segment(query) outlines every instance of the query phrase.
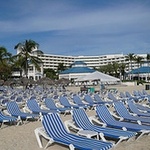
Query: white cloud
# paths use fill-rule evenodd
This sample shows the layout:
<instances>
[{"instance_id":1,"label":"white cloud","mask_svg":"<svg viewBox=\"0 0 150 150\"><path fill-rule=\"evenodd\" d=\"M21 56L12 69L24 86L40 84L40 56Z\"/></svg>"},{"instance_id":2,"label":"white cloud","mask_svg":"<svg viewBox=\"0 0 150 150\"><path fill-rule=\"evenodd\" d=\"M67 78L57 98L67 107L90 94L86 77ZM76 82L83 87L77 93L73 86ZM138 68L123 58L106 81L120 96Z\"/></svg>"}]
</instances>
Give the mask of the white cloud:
<instances>
[{"instance_id":1,"label":"white cloud","mask_svg":"<svg viewBox=\"0 0 150 150\"><path fill-rule=\"evenodd\" d=\"M0 34L1 32L0 38L15 36L16 35L20 37L22 34L24 38L28 35L39 33L39 37L34 37L42 42L41 44L45 50L48 46L54 49L64 49L61 51L68 53L69 49L78 49L83 51L86 50L90 53L88 50L92 49L96 52L99 52L98 49L104 49L108 50L115 49L124 49L126 48L131 50L132 48L136 49L139 45L139 48L144 47L149 47L146 39L149 35L150 27L150 11L148 5L142 4L143 0L139 3L129 3L129 0L127 4L120 3L112 4L104 7L100 6L100 7L92 5L93 9L89 6L87 10L86 6L73 5L70 1L62 0L64 1L48 1L44 0L42 1L38 0L34 1L21 1L16 1L16 5L9 5L10 12L8 13L6 9L7 16L6 13L1 20L0 18ZM53 30L53 34L47 33L49 36L46 37L43 32L49 32ZM131 46L136 44L137 46Z\"/></svg>"}]
</instances>

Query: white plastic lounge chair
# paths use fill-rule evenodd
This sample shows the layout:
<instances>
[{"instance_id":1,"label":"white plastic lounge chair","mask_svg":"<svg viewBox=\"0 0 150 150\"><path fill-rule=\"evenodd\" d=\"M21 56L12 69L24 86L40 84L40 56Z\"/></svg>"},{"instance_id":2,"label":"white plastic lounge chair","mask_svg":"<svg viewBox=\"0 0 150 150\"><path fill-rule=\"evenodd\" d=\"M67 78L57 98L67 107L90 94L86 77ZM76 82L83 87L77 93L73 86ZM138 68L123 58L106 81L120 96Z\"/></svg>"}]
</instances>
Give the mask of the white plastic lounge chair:
<instances>
[{"instance_id":1,"label":"white plastic lounge chair","mask_svg":"<svg viewBox=\"0 0 150 150\"><path fill-rule=\"evenodd\" d=\"M73 119L69 121L66 121L65 124L69 131L69 127L75 128L73 127L77 126L78 127L74 129L78 129L87 130L98 132L101 138L102 138L105 142L107 137L107 139L111 139L115 141L115 145L119 144L121 141L130 139L131 137L135 136L135 132L125 131L117 129L110 128L106 127L98 126L99 125L94 125L90 120L86 114L84 109L75 109L71 111L72 115L72 117Z\"/></svg>"},{"instance_id":2,"label":"white plastic lounge chair","mask_svg":"<svg viewBox=\"0 0 150 150\"><path fill-rule=\"evenodd\" d=\"M79 96L75 95L73 95L73 99L74 103L80 107L80 108L84 108L85 109L91 107L93 107L93 105L86 103L83 102Z\"/></svg>"},{"instance_id":3,"label":"white plastic lounge chair","mask_svg":"<svg viewBox=\"0 0 150 150\"><path fill-rule=\"evenodd\" d=\"M67 108L74 109L72 108L78 109L80 106L73 104L71 104L67 98L68 97L63 96L62 95L59 99L61 105L65 107L66 108Z\"/></svg>"},{"instance_id":4,"label":"white plastic lounge chair","mask_svg":"<svg viewBox=\"0 0 150 150\"><path fill-rule=\"evenodd\" d=\"M100 104L104 104L110 106L108 105L112 105L113 102L107 101L102 100L102 99L99 94L94 94L94 97L95 101L96 101Z\"/></svg>"},{"instance_id":5,"label":"white plastic lounge chair","mask_svg":"<svg viewBox=\"0 0 150 150\"><path fill-rule=\"evenodd\" d=\"M57 113L57 111L53 110L51 110L41 109L36 100L35 99L32 99L28 100L26 104L27 104L27 106L31 112L35 114L44 115L50 113Z\"/></svg>"},{"instance_id":6,"label":"white plastic lounge chair","mask_svg":"<svg viewBox=\"0 0 150 150\"><path fill-rule=\"evenodd\" d=\"M17 103L15 102L17 101L10 101L12 102L8 102L7 105L7 109L8 113L12 116L17 117L21 124L23 121L23 120L28 121L26 120L33 119L37 119L35 120L39 119L39 116L35 114L27 113L21 111Z\"/></svg>"},{"instance_id":7,"label":"white plastic lounge chair","mask_svg":"<svg viewBox=\"0 0 150 150\"><path fill-rule=\"evenodd\" d=\"M147 112L150 113L150 107L145 104L143 104L135 103L136 107L143 112Z\"/></svg>"},{"instance_id":8,"label":"white plastic lounge chair","mask_svg":"<svg viewBox=\"0 0 150 150\"><path fill-rule=\"evenodd\" d=\"M99 103L94 101L90 95L86 94L84 97L84 100L92 106L96 106L97 105L101 103Z\"/></svg>"},{"instance_id":9,"label":"white plastic lounge chair","mask_svg":"<svg viewBox=\"0 0 150 150\"><path fill-rule=\"evenodd\" d=\"M137 116L145 117L149 117L146 119L150 119L150 113L146 112L148 113L141 112L138 108L138 106L137 108L133 100L129 100L131 101L128 101L128 106L131 112L135 114L137 114Z\"/></svg>"},{"instance_id":10,"label":"white plastic lounge chair","mask_svg":"<svg viewBox=\"0 0 150 150\"><path fill-rule=\"evenodd\" d=\"M114 105L114 107L117 113L120 117L122 120L130 121L135 122L139 124L142 124L140 123L145 124L150 124L150 119L143 118L138 116L135 116L131 115L125 106L122 102L115 102Z\"/></svg>"},{"instance_id":11,"label":"white plastic lounge chair","mask_svg":"<svg viewBox=\"0 0 150 150\"><path fill-rule=\"evenodd\" d=\"M60 113L64 113L64 115L65 115L70 112L71 109L69 108L61 107L57 107L54 101L50 98L45 98L44 102L45 102L46 107L51 110L54 110Z\"/></svg>"},{"instance_id":12,"label":"white plastic lounge chair","mask_svg":"<svg viewBox=\"0 0 150 150\"><path fill-rule=\"evenodd\" d=\"M92 119L98 123L99 123L99 121L102 121L104 124L106 126L120 129L127 130L135 132L138 132L139 134L138 138L139 138L144 134L150 133L150 126L141 125L129 122L124 122L116 120L111 114L107 107L103 105L104 106L97 106L96 109L97 118L95 120L94 118ZM98 121L96 120L98 117Z\"/></svg>"},{"instance_id":13,"label":"white plastic lounge chair","mask_svg":"<svg viewBox=\"0 0 150 150\"><path fill-rule=\"evenodd\" d=\"M0 111L0 126L1 128L4 123L14 124L12 123L17 123L17 118L10 116L8 116L2 113L4 112Z\"/></svg>"},{"instance_id":14,"label":"white plastic lounge chair","mask_svg":"<svg viewBox=\"0 0 150 150\"><path fill-rule=\"evenodd\" d=\"M126 90L125 94L128 99L129 97L129 100L133 100L137 102L139 102L143 100L138 96L139 97L133 96L127 91Z\"/></svg>"},{"instance_id":15,"label":"white plastic lounge chair","mask_svg":"<svg viewBox=\"0 0 150 150\"><path fill-rule=\"evenodd\" d=\"M90 138L85 138L87 137L80 136L67 132L67 131L64 126L64 125L61 120L59 116L59 114L55 113L51 113L53 114L48 114L43 116L42 123L44 128L46 132L50 138L49 141L49 145L55 142L56 143L62 144L68 146L70 150L80 149L85 150L107 150L111 148L112 148L113 144L109 142L106 142Z\"/></svg>"}]
</instances>

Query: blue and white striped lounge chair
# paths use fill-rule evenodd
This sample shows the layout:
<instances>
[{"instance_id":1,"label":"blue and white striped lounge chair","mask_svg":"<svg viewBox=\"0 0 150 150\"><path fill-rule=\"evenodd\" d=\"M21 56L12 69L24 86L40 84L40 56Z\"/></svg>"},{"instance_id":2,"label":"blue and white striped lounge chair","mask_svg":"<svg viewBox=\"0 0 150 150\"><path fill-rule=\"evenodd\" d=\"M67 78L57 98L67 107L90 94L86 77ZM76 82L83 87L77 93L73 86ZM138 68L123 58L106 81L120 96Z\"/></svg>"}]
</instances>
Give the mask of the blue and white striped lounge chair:
<instances>
[{"instance_id":1,"label":"blue and white striped lounge chair","mask_svg":"<svg viewBox=\"0 0 150 150\"><path fill-rule=\"evenodd\" d=\"M111 128L99 126L98 125L94 125L89 119L89 118L86 113L84 109L75 109L70 113L72 113L72 117L75 125L79 128L85 130L95 131L95 132L99 133L99 134L103 140L104 138L105 140L109 138L110 139L115 140L116 144L115 142L116 145L120 143L121 141L126 140L127 140L132 137L135 136L135 132L127 131L125 131L118 129ZM100 135L103 134L103 137Z\"/></svg>"},{"instance_id":2,"label":"blue and white striped lounge chair","mask_svg":"<svg viewBox=\"0 0 150 150\"><path fill-rule=\"evenodd\" d=\"M17 123L17 118L10 116L8 116L2 113L4 112L0 111L0 125L1 123L0 127L5 123L11 123L9 124Z\"/></svg>"},{"instance_id":3,"label":"blue and white striped lounge chair","mask_svg":"<svg viewBox=\"0 0 150 150\"><path fill-rule=\"evenodd\" d=\"M26 104L27 104L27 106L32 113L35 114L44 115L50 113L54 113L58 112L55 110L51 110L41 109L36 100L34 99L29 99Z\"/></svg>"},{"instance_id":4,"label":"blue and white striped lounge chair","mask_svg":"<svg viewBox=\"0 0 150 150\"><path fill-rule=\"evenodd\" d=\"M8 102L7 105L7 110L10 115L18 118L18 119L21 123L23 120L27 120L26 121L30 119L38 119L39 117L39 116L34 114L22 112L19 107L17 103L15 102L17 101L10 101L12 102Z\"/></svg>"},{"instance_id":5,"label":"blue and white striped lounge chair","mask_svg":"<svg viewBox=\"0 0 150 150\"><path fill-rule=\"evenodd\" d=\"M56 143L62 144L68 146L70 150L80 149L85 150L107 150L112 148L113 146L113 144L109 142L106 142L90 138L85 138L87 137L80 136L67 132L67 131L61 119L57 113L51 113L53 114L48 114L43 116L43 118L42 123L45 130L50 138L49 141L49 145L55 142Z\"/></svg>"},{"instance_id":6,"label":"blue and white striped lounge chair","mask_svg":"<svg viewBox=\"0 0 150 150\"><path fill-rule=\"evenodd\" d=\"M141 125L129 122L124 122L116 120L111 114L108 108L104 105L102 106L97 106L96 108L96 112L98 119L99 120L103 122L106 126L120 129L127 130L135 132L138 132L139 134L138 138L139 138L144 134L150 133L150 126Z\"/></svg>"},{"instance_id":7,"label":"blue and white striped lounge chair","mask_svg":"<svg viewBox=\"0 0 150 150\"><path fill-rule=\"evenodd\" d=\"M135 103L136 107L143 112L146 112L150 113L150 107L149 106L137 103Z\"/></svg>"},{"instance_id":8,"label":"blue and white striped lounge chair","mask_svg":"<svg viewBox=\"0 0 150 150\"><path fill-rule=\"evenodd\" d=\"M71 109L69 108L61 107L57 107L54 101L52 100L54 99L49 98L45 98L44 102L45 102L46 107L50 109L50 110L54 110L60 113L65 113L63 114L69 113Z\"/></svg>"},{"instance_id":9,"label":"blue and white striped lounge chair","mask_svg":"<svg viewBox=\"0 0 150 150\"><path fill-rule=\"evenodd\" d=\"M102 104L111 105L113 102L101 100L103 99L99 96L101 95L95 94L94 93L94 97L95 101L96 101L100 104Z\"/></svg>"},{"instance_id":10,"label":"blue and white striped lounge chair","mask_svg":"<svg viewBox=\"0 0 150 150\"><path fill-rule=\"evenodd\" d=\"M145 96L140 94L140 91L138 91L134 90L133 92L133 96L134 96L140 99L145 100L147 98Z\"/></svg>"},{"instance_id":11,"label":"blue and white striped lounge chair","mask_svg":"<svg viewBox=\"0 0 150 150\"><path fill-rule=\"evenodd\" d=\"M109 99L113 102L122 101L125 99L117 99L113 94L109 92L107 96L108 98Z\"/></svg>"},{"instance_id":12,"label":"blue and white striped lounge chair","mask_svg":"<svg viewBox=\"0 0 150 150\"><path fill-rule=\"evenodd\" d=\"M63 96L62 95L59 99L61 105L65 107L66 108L74 109L72 108L78 109L80 106L72 104L70 104L69 99L68 101L67 97Z\"/></svg>"},{"instance_id":13,"label":"blue and white striped lounge chair","mask_svg":"<svg viewBox=\"0 0 150 150\"><path fill-rule=\"evenodd\" d=\"M148 113L146 113L139 111L138 107L136 107L135 102L134 104L133 100L131 101L132 100L129 101L128 102L128 106L131 112L135 114L137 114L137 116L145 117L149 117L146 119L150 119L150 113L146 112Z\"/></svg>"},{"instance_id":14,"label":"blue and white striped lounge chair","mask_svg":"<svg viewBox=\"0 0 150 150\"><path fill-rule=\"evenodd\" d=\"M117 113L122 119L123 120L135 122L141 124L141 123L144 124L150 124L150 120L146 118L142 117L144 118L137 116L135 116L131 115L125 106L122 102L115 102L114 105L114 107Z\"/></svg>"},{"instance_id":15,"label":"blue and white striped lounge chair","mask_svg":"<svg viewBox=\"0 0 150 150\"><path fill-rule=\"evenodd\" d=\"M80 108L84 108L85 109L89 107L92 107L92 105L87 103L84 103L79 96L75 95L73 95L73 99L74 103L80 107Z\"/></svg>"},{"instance_id":16,"label":"blue and white striped lounge chair","mask_svg":"<svg viewBox=\"0 0 150 150\"><path fill-rule=\"evenodd\" d=\"M140 97L132 96L127 90L125 93L126 97L130 100L134 100L134 101L138 102L142 100Z\"/></svg>"},{"instance_id":17,"label":"blue and white striped lounge chair","mask_svg":"<svg viewBox=\"0 0 150 150\"><path fill-rule=\"evenodd\" d=\"M147 97L147 98L150 103L150 94L148 93L147 92L147 91L143 89L142 92L143 95Z\"/></svg>"},{"instance_id":18,"label":"blue and white striped lounge chair","mask_svg":"<svg viewBox=\"0 0 150 150\"><path fill-rule=\"evenodd\" d=\"M99 103L94 101L90 95L86 94L84 97L84 100L88 103L92 105L90 106L95 106L99 104L101 103Z\"/></svg>"}]
</instances>

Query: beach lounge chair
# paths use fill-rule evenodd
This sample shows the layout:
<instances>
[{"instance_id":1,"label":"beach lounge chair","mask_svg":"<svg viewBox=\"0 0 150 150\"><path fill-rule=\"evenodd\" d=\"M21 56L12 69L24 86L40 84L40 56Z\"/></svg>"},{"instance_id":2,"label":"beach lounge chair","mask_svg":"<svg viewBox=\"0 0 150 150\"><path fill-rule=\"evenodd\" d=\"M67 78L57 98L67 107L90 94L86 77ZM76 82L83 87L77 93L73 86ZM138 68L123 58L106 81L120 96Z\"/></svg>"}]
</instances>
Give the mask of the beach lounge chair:
<instances>
[{"instance_id":1,"label":"beach lounge chair","mask_svg":"<svg viewBox=\"0 0 150 150\"><path fill-rule=\"evenodd\" d=\"M147 112L150 113L150 107L148 105L144 104L135 103L136 107L143 112Z\"/></svg>"},{"instance_id":2,"label":"beach lounge chair","mask_svg":"<svg viewBox=\"0 0 150 150\"><path fill-rule=\"evenodd\" d=\"M45 102L46 107L50 109L50 110L54 110L60 113L64 113L64 115L70 112L71 109L69 108L61 107L57 107L54 101L52 100L54 99L49 98L45 98L44 102Z\"/></svg>"},{"instance_id":3,"label":"beach lounge chair","mask_svg":"<svg viewBox=\"0 0 150 150\"><path fill-rule=\"evenodd\" d=\"M12 102L8 102L7 105L7 109L8 113L12 116L17 117L21 124L23 121L23 120L28 121L26 120L33 119L39 119L39 116L34 114L28 113L24 113L26 112L21 111L17 103L15 102L17 101L10 101Z\"/></svg>"},{"instance_id":4,"label":"beach lounge chair","mask_svg":"<svg viewBox=\"0 0 150 150\"><path fill-rule=\"evenodd\" d=\"M81 108L87 108L92 107L94 106L88 103L84 103L79 96L75 95L73 95L73 102Z\"/></svg>"},{"instance_id":5,"label":"beach lounge chair","mask_svg":"<svg viewBox=\"0 0 150 150\"><path fill-rule=\"evenodd\" d=\"M61 96L59 99L61 105L65 107L66 108L67 108L74 109L72 108L78 109L80 106L73 104L70 103L66 96Z\"/></svg>"},{"instance_id":6,"label":"beach lounge chair","mask_svg":"<svg viewBox=\"0 0 150 150\"><path fill-rule=\"evenodd\" d=\"M84 100L92 106L95 106L101 103L98 102L95 102L90 95L87 94L84 96Z\"/></svg>"},{"instance_id":7,"label":"beach lounge chair","mask_svg":"<svg viewBox=\"0 0 150 150\"><path fill-rule=\"evenodd\" d=\"M150 94L148 93L147 92L147 91L143 89L142 92L143 95L147 97L147 98L150 103Z\"/></svg>"},{"instance_id":8,"label":"beach lounge chair","mask_svg":"<svg viewBox=\"0 0 150 150\"><path fill-rule=\"evenodd\" d=\"M14 124L12 123L17 123L17 118L10 116L5 115L1 110L0 112L0 126L1 128L3 124L5 123Z\"/></svg>"},{"instance_id":9,"label":"beach lounge chair","mask_svg":"<svg viewBox=\"0 0 150 150\"><path fill-rule=\"evenodd\" d=\"M145 100L147 99L144 95L140 94L140 91L138 91L134 90L133 92L133 96L134 96L140 99Z\"/></svg>"},{"instance_id":10,"label":"beach lounge chair","mask_svg":"<svg viewBox=\"0 0 150 150\"><path fill-rule=\"evenodd\" d=\"M51 113L53 114L48 114L43 116L42 123L44 128L46 132L50 138L48 143L47 146L50 145L55 142L56 143L62 144L68 146L70 150L80 149L85 150L107 150L113 147L113 144L109 142L106 142L94 139L81 136L76 135L68 132L65 127L61 119L57 113Z\"/></svg>"},{"instance_id":11,"label":"beach lounge chair","mask_svg":"<svg viewBox=\"0 0 150 150\"><path fill-rule=\"evenodd\" d=\"M127 130L135 132L138 132L139 134L138 138L139 138L144 134L150 133L150 126L141 125L129 122L124 122L116 120L111 114L108 108L104 105L102 106L97 106L96 109L97 118L96 116L94 117L90 117L93 118L93 121L96 121L98 124L100 120L101 121L104 123L105 127L106 126L120 129Z\"/></svg>"},{"instance_id":12,"label":"beach lounge chair","mask_svg":"<svg viewBox=\"0 0 150 150\"><path fill-rule=\"evenodd\" d=\"M94 94L94 97L95 101L99 103L99 104L112 105L112 102L108 101L106 101L102 100L102 99L99 94Z\"/></svg>"},{"instance_id":13,"label":"beach lounge chair","mask_svg":"<svg viewBox=\"0 0 150 150\"><path fill-rule=\"evenodd\" d=\"M29 99L26 103L28 108L29 108L30 111L34 114L44 115L50 113L54 113L58 112L55 110L51 110L41 109L36 100L34 99Z\"/></svg>"},{"instance_id":14,"label":"beach lounge chair","mask_svg":"<svg viewBox=\"0 0 150 150\"><path fill-rule=\"evenodd\" d=\"M138 116L145 117L149 117L149 118L146 119L150 119L150 115L150 113L146 112L148 113L141 112L135 104L133 100L131 101L132 100L128 101L128 106L131 112L137 115Z\"/></svg>"},{"instance_id":15,"label":"beach lounge chair","mask_svg":"<svg viewBox=\"0 0 150 150\"><path fill-rule=\"evenodd\" d=\"M132 96L127 90L125 93L126 97L130 100L135 100L133 101L140 102L142 99L140 97Z\"/></svg>"},{"instance_id":16,"label":"beach lounge chair","mask_svg":"<svg viewBox=\"0 0 150 150\"><path fill-rule=\"evenodd\" d=\"M114 144L116 145L120 143L121 141L126 140L127 140L132 137L135 136L135 132L125 131L118 129L111 128L99 126L100 125L94 125L89 119L89 118L86 113L84 109L75 109L71 111L72 116L72 120L69 120L65 122L66 127L69 129L69 127L71 127L75 129L79 129L79 128L83 130L95 131L95 132L99 133L100 136L102 140L106 141L108 139L114 140L115 142ZM77 126L77 128L74 127Z\"/></svg>"},{"instance_id":17,"label":"beach lounge chair","mask_svg":"<svg viewBox=\"0 0 150 150\"><path fill-rule=\"evenodd\" d=\"M124 102L115 102L114 105L114 107L118 115L120 116L121 120L130 121L135 122L139 124L150 124L150 119L144 118L137 116L135 116L131 115L123 103Z\"/></svg>"}]
</instances>

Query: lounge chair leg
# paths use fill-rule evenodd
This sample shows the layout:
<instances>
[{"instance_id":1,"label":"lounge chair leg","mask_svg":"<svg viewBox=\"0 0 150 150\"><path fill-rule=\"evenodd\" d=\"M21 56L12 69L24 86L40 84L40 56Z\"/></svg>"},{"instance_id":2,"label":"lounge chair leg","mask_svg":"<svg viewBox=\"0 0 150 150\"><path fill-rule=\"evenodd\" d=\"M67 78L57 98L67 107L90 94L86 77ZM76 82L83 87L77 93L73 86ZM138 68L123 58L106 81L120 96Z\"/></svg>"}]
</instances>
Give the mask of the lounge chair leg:
<instances>
[{"instance_id":1,"label":"lounge chair leg","mask_svg":"<svg viewBox=\"0 0 150 150\"><path fill-rule=\"evenodd\" d=\"M41 141L40 136L38 129L36 129L34 130L37 141L40 148L43 148Z\"/></svg>"},{"instance_id":2,"label":"lounge chair leg","mask_svg":"<svg viewBox=\"0 0 150 150\"><path fill-rule=\"evenodd\" d=\"M125 137L120 137L119 141L115 143L115 146L117 146L121 141L129 139Z\"/></svg>"},{"instance_id":3,"label":"lounge chair leg","mask_svg":"<svg viewBox=\"0 0 150 150\"><path fill-rule=\"evenodd\" d=\"M70 150L74 150L75 148L71 143L69 146Z\"/></svg>"},{"instance_id":4,"label":"lounge chair leg","mask_svg":"<svg viewBox=\"0 0 150 150\"><path fill-rule=\"evenodd\" d=\"M144 130L146 131L143 130L141 134L137 137L137 140L142 136L145 134L150 134L150 131Z\"/></svg>"},{"instance_id":5,"label":"lounge chair leg","mask_svg":"<svg viewBox=\"0 0 150 150\"><path fill-rule=\"evenodd\" d=\"M99 133L100 137L102 140L102 141L106 141L104 142L108 141L106 140L103 133Z\"/></svg>"},{"instance_id":6,"label":"lounge chair leg","mask_svg":"<svg viewBox=\"0 0 150 150\"><path fill-rule=\"evenodd\" d=\"M54 142L53 139L52 139L47 135L42 127L38 127L40 128L37 128L34 130L37 141L40 148L43 148L41 140L40 136L42 136L46 139L49 140L45 147L44 148L45 149Z\"/></svg>"}]
</instances>

